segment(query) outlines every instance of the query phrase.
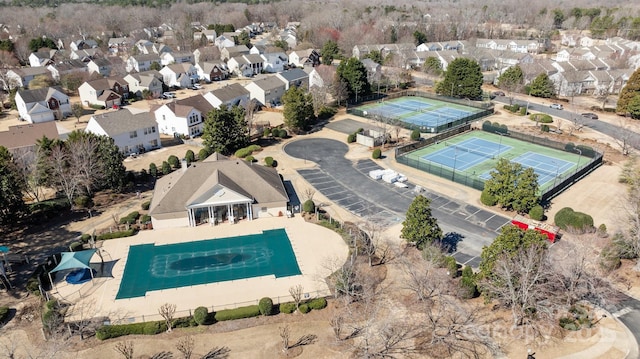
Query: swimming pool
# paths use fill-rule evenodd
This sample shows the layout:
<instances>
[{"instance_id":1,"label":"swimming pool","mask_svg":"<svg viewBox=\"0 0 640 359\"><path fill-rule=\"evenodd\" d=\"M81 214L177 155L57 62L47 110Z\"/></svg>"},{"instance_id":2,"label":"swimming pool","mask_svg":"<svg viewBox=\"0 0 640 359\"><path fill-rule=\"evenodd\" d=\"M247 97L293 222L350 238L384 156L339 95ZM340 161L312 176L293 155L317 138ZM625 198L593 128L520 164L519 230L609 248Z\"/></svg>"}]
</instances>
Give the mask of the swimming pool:
<instances>
[{"instance_id":1,"label":"swimming pool","mask_svg":"<svg viewBox=\"0 0 640 359\"><path fill-rule=\"evenodd\" d=\"M131 246L116 299L124 299L144 296L147 291L159 290L263 276L273 275L277 278L297 275L301 274L291 243L284 229L272 229L258 234L164 245L146 244Z\"/></svg>"}]
</instances>

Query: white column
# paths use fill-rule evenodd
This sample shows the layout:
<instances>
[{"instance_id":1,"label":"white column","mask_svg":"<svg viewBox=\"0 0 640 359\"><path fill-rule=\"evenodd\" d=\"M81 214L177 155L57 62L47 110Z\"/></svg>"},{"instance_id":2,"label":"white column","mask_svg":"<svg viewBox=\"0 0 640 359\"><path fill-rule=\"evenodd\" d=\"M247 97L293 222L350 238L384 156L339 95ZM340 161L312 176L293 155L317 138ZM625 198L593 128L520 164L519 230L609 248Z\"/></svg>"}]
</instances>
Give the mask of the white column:
<instances>
[{"instance_id":1,"label":"white column","mask_svg":"<svg viewBox=\"0 0 640 359\"><path fill-rule=\"evenodd\" d=\"M246 204L247 210L246 209L247 213L247 216L250 222L252 220L251 209L250 203L248 203Z\"/></svg>"},{"instance_id":2,"label":"white column","mask_svg":"<svg viewBox=\"0 0 640 359\"><path fill-rule=\"evenodd\" d=\"M213 218L213 211L212 206L208 206L209 220L210 226L213 226L215 222L215 218Z\"/></svg>"}]
</instances>

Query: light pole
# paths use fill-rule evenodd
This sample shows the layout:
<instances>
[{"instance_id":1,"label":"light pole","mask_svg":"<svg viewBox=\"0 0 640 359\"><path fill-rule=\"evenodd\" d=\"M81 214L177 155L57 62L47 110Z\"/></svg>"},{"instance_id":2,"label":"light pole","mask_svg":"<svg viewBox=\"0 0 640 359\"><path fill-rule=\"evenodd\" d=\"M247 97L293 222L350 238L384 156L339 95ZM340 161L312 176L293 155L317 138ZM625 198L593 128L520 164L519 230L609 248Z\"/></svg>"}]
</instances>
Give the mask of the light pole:
<instances>
[{"instance_id":1,"label":"light pole","mask_svg":"<svg viewBox=\"0 0 640 359\"><path fill-rule=\"evenodd\" d=\"M582 151L580 149L576 148L573 149L577 151L578 151L579 155L578 161L576 166L576 170L575 172L576 174L579 169L579 166L582 153Z\"/></svg>"},{"instance_id":2,"label":"light pole","mask_svg":"<svg viewBox=\"0 0 640 359\"><path fill-rule=\"evenodd\" d=\"M499 146L498 150L498 154L497 155L499 156L501 152L501 144L502 138L505 134L501 132L497 131L494 132L499 135L500 135ZM496 157L495 155L494 158Z\"/></svg>"},{"instance_id":3,"label":"light pole","mask_svg":"<svg viewBox=\"0 0 640 359\"><path fill-rule=\"evenodd\" d=\"M556 172L554 180L554 187L555 189L556 185L559 173L559 164L555 161L550 161L556 165Z\"/></svg>"},{"instance_id":4,"label":"light pole","mask_svg":"<svg viewBox=\"0 0 640 359\"><path fill-rule=\"evenodd\" d=\"M457 158L457 147L454 147L455 154L454 155L454 159L452 175L452 181L456 182L455 181L456 164Z\"/></svg>"}]
</instances>

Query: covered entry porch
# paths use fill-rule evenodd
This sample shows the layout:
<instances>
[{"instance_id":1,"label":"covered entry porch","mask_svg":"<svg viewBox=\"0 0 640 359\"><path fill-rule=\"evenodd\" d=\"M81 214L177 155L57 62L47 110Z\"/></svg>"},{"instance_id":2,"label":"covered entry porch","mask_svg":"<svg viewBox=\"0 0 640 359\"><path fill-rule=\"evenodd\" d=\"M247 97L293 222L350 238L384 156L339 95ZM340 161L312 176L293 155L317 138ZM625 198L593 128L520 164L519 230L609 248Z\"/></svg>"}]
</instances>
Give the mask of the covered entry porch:
<instances>
[{"instance_id":1,"label":"covered entry porch","mask_svg":"<svg viewBox=\"0 0 640 359\"><path fill-rule=\"evenodd\" d=\"M241 201L243 202L227 203L215 203L204 205L198 205L187 207L188 212L189 226L194 227L203 224L208 223L213 226L225 222L234 223L242 219L252 220L253 217L251 201Z\"/></svg>"}]
</instances>

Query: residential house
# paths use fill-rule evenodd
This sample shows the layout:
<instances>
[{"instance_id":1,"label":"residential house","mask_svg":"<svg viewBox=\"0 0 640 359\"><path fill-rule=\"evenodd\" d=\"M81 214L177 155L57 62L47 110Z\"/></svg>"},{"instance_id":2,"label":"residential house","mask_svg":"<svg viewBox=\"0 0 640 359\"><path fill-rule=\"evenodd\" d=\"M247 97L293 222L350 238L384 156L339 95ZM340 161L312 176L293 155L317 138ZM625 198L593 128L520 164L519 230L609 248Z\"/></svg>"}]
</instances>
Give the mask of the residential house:
<instances>
[{"instance_id":1,"label":"residential house","mask_svg":"<svg viewBox=\"0 0 640 359\"><path fill-rule=\"evenodd\" d=\"M24 67L22 68L17 68L9 69L6 74L6 80L2 79L3 83L2 84L4 90L8 90L19 87L28 87L29 82L33 80L36 76L45 76L51 78L51 73L44 67Z\"/></svg>"},{"instance_id":2,"label":"residential house","mask_svg":"<svg viewBox=\"0 0 640 359\"><path fill-rule=\"evenodd\" d=\"M251 99L255 99L262 105L267 106L271 106L280 104L281 98L285 91L286 87L286 83L276 75L253 81L244 87L249 90Z\"/></svg>"},{"instance_id":3,"label":"residential house","mask_svg":"<svg viewBox=\"0 0 640 359\"><path fill-rule=\"evenodd\" d=\"M32 123L38 123L56 120L60 120L71 114L71 108L69 98L59 86L29 90L21 90L16 93L15 100L20 117L26 121Z\"/></svg>"},{"instance_id":4,"label":"residential house","mask_svg":"<svg viewBox=\"0 0 640 359\"><path fill-rule=\"evenodd\" d=\"M361 61L365 68L367 72L367 78L369 83L377 82L380 81L382 74L382 66L374 61L368 58L362 60Z\"/></svg>"},{"instance_id":5,"label":"residential house","mask_svg":"<svg viewBox=\"0 0 640 359\"><path fill-rule=\"evenodd\" d=\"M297 31L294 29L286 29L282 31L281 31L279 35L280 40L286 42L289 49L290 48L295 48L297 45Z\"/></svg>"},{"instance_id":6,"label":"residential house","mask_svg":"<svg viewBox=\"0 0 640 359\"><path fill-rule=\"evenodd\" d=\"M234 73L238 75L238 76L251 77L262 72L264 68L265 58L261 55L250 55L243 55L231 58L227 61L227 65L230 73Z\"/></svg>"},{"instance_id":7,"label":"residential house","mask_svg":"<svg viewBox=\"0 0 640 359\"><path fill-rule=\"evenodd\" d=\"M482 72L491 71L495 70L497 67L497 57L504 51L475 47L477 48L470 48L461 54L457 52L451 56L462 57L472 59L477 62L480 66ZM442 68L446 71L445 67Z\"/></svg>"},{"instance_id":8,"label":"residential house","mask_svg":"<svg viewBox=\"0 0 640 359\"><path fill-rule=\"evenodd\" d=\"M570 97L571 96L579 95L585 92L585 88L588 86L592 87L595 80L588 71L568 70L569 71L558 72L549 77L554 83L557 95Z\"/></svg>"},{"instance_id":9,"label":"residential house","mask_svg":"<svg viewBox=\"0 0 640 359\"><path fill-rule=\"evenodd\" d=\"M50 72L52 77L55 81L60 81L61 77L72 74L77 73L87 73L88 71L87 64L79 60L68 60L66 61L60 62L48 65L47 68Z\"/></svg>"},{"instance_id":10,"label":"residential house","mask_svg":"<svg viewBox=\"0 0 640 359\"><path fill-rule=\"evenodd\" d=\"M233 223L239 219L251 220L264 217L276 217L285 213L289 199L282 180L276 169L272 167L251 165L248 161L239 161L214 153L205 160L173 172L158 179L155 186L149 211L154 229L184 227L192 227L205 223L214 225L227 221Z\"/></svg>"},{"instance_id":11,"label":"residential house","mask_svg":"<svg viewBox=\"0 0 640 359\"><path fill-rule=\"evenodd\" d=\"M380 52L383 58L385 58L391 54L398 54L403 51L408 51L406 50L415 51L417 47L412 43L399 43L397 44L385 44L363 45L355 45L352 51L352 56L357 58L362 59L372 51L374 50Z\"/></svg>"},{"instance_id":12,"label":"residential house","mask_svg":"<svg viewBox=\"0 0 640 359\"><path fill-rule=\"evenodd\" d=\"M535 53L539 52L542 48L541 44L536 40L521 40L499 39L476 39L476 47L502 51L510 51L520 53Z\"/></svg>"},{"instance_id":13,"label":"residential house","mask_svg":"<svg viewBox=\"0 0 640 359\"><path fill-rule=\"evenodd\" d=\"M133 45L130 39L126 37L117 37L115 38L110 38L108 41L108 50L111 55L115 55L124 53L128 53Z\"/></svg>"},{"instance_id":14,"label":"residential house","mask_svg":"<svg viewBox=\"0 0 640 359\"><path fill-rule=\"evenodd\" d=\"M14 158L18 158L23 155L30 152L35 151L36 147L37 141L45 137L52 140L55 140L60 138L55 121L49 121L47 122L26 124L9 126L7 131L0 131L0 144L7 149L13 154Z\"/></svg>"},{"instance_id":15,"label":"residential house","mask_svg":"<svg viewBox=\"0 0 640 359\"><path fill-rule=\"evenodd\" d=\"M143 92L148 91L153 98L159 98L163 91L162 75L159 71L152 70L139 73L131 73L125 76L124 79L129 85L129 90L136 98L143 98Z\"/></svg>"},{"instance_id":16,"label":"residential house","mask_svg":"<svg viewBox=\"0 0 640 359\"><path fill-rule=\"evenodd\" d=\"M198 31L194 32L193 37L193 41L197 43L198 42L202 41L203 38L205 38L207 43L214 43L216 39L217 35L215 30L201 30L203 31Z\"/></svg>"},{"instance_id":17,"label":"residential house","mask_svg":"<svg viewBox=\"0 0 640 359\"><path fill-rule=\"evenodd\" d=\"M579 40L579 46L582 47L591 47L595 45L596 41L596 40L590 37L586 36L582 36Z\"/></svg>"},{"instance_id":18,"label":"residential house","mask_svg":"<svg viewBox=\"0 0 640 359\"><path fill-rule=\"evenodd\" d=\"M560 62L564 62L572 60L592 60L597 57L588 49L580 48L571 48L569 49L564 49L556 53L555 61Z\"/></svg>"},{"instance_id":19,"label":"residential house","mask_svg":"<svg viewBox=\"0 0 640 359\"><path fill-rule=\"evenodd\" d=\"M202 62L195 65L199 79L206 81L218 81L227 79L229 72L225 63L221 61L209 61L205 62Z\"/></svg>"},{"instance_id":20,"label":"residential house","mask_svg":"<svg viewBox=\"0 0 640 359\"><path fill-rule=\"evenodd\" d=\"M233 38L229 38L224 35L219 35L215 40L214 45L220 49L221 50L228 47L231 47L235 46L235 42Z\"/></svg>"},{"instance_id":21,"label":"residential house","mask_svg":"<svg viewBox=\"0 0 640 359\"><path fill-rule=\"evenodd\" d=\"M294 68L278 73L275 75L282 80L285 84L285 90L288 90L291 86L300 87L305 89L309 89L309 77L308 73L301 69L297 68Z\"/></svg>"},{"instance_id":22,"label":"residential house","mask_svg":"<svg viewBox=\"0 0 640 359\"><path fill-rule=\"evenodd\" d=\"M264 59L264 72L274 73L283 71L288 63L288 57L285 52L281 48L273 46L267 46L261 49L257 46L255 46L250 50L250 54L255 55L261 55Z\"/></svg>"},{"instance_id":23,"label":"residential house","mask_svg":"<svg viewBox=\"0 0 640 359\"><path fill-rule=\"evenodd\" d=\"M232 58L237 56L246 55L250 54L250 50L247 46L243 45L237 45L239 46L225 47L220 49L221 57L222 61L227 61Z\"/></svg>"},{"instance_id":24,"label":"residential house","mask_svg":"<svg viewBox=\"0 0 640 359\"><path fill-rule=\"evenodd\" d=\"M162 75L164 84L170 87L188 88L193 84L199 81L198 73L196 67L190 63L186 62L188 63L183 63L168 65L164 67L159 71Z\"/></svg>"},{"instance_id":25,"label":"residential house","mask_svg":"<svg viewBox=\"0 0 640 359\"><path fill-rule=\"evenodd\" d=\"M232 83L204 94L204 98L215 108L220 108L221 105L225 105L231 107L235 105L244 106L250 101L250 92L243 86L237 83Z\"/></svg>"},{"instance_id":26,"label":"residential house","mask_svg":"<svg viewBox=\"0 0 640 359\"><path fill-rule=\"evenodd\" d=\"M320 57L319 53L314 49L307 49L305 50L296 50L289 53L288 60L290 65L297 67L303 67L308 66L315 67L321 64Z\"/></svg>"},{"instance_id":27,"label":"residential house","mask_svg":"<svg viewBox=\"0 0 640 359\"><path fill-rule=\"evenodd\" d=\"M89 121L85 130L87 132L102 136L107 136L113 139L121 152L127 155L132 153L136 154L150 151L161 147L161 142L154 115L149 112L144 112L133 114L127 109L123 109L118 111L106 112L102 114L92 116Z\"/></svg>"},{"instance_id":28,"label":"residential house","mask_svg":"<svg viewBox=\"0 0 640 359\"><path fill-rule=\"evenodd\" d=\"M83 49L72 51L70 55L70 59L75 60L79 60L83 62L88 62L93 59L103 57L102 51L98 48L89 48L87 49Z\"/></svg>"},{"instance_id":29,"label":"residential house","mask_svg":"<svg viewBox=\"0 0 640 359\"><path fill-rule=\"evenodd\" d=\"M207 47L201 47L193 51L194 59L195 63L207 62L221 59L220 51L217 47L213 46Z\"/></svg>"},{"instance_id":30,"label":"residential house","mask_svg":"<svg viewBox=\"0 0 640 359\"><path fill-rule=\"evenodd\" d=\"M510 67L521 64L528 63L533 63L534 59L532 55L528 53L517 52L509 51L503 51L497 56L496 60L497 64L496 64L499 71L505 70Z\"/></svg>"},{"instance_id":31,"label":"residential house","mask_svg":"<svg viewBox=\"0 0 640 359\"><path fill-rule=\"evenodd\" d=\"M137 55L128 57L125 67L127 72L142 72L151 70L151 66L154 62L160 65L161 61L159 55L155 54L145 54L143 55Z\"/></svg>"},{"instance_id":32,"label":"residential house","mask_svg":"<svg viewBox=\"0 0 640 359\"><path fill-rule=\"evenodd\" d=\"M536 59L534 62L530 63L521 64L519 65L523 73L525 84L529 83L539 75L541 74L545 74L548 76L555 74L559 70L553 66L553 61L548 59Z\"/></svg>"},{"instance_id":33,"label":"residential house","mask_svg":"<svg viewBox=\"0 0 640 359\"><path fill-rule=\"evenodd\" d=\"M90 81L83 83L78 89L81 101L84 105L89 106L94 105L109 108L116 106L120 106L122 104L122 100L128 98L129 94L129 85L122 77L110 77Z\"/></svg>"},{"instance_id":34,"label":"residential house","mask_svg":"<svg viewBox=\"0 0 640 359\"><path fill-rule=\"evenodd\" d=\"M627 83L632 75L634 71L633 69L619 69L615 70L608 71L613 80L613 85L611 89L611 94L619 94L622 89Z\"/></svg>"},{"instance_id":35,"label":"residential house","mask_svg":"<svg viewBox=\"0 0 640 359\"><path fill-rule=\"evenodd\" d=\"M312 71L309 74L309 88L316 87L323 89L328 89L333 82L335 78L336 72L336 67L329 65L322 65L314 67Z\"/></svg>"},{"instance_id":36,"label":"residential house","mask_svg":"<svg viewBox=\"0 0 640 359\"><path fill-rule=\"evenodd\" d=\"M69 49L73 51L83 50L86 49L97 48L98 44L95 40L91 39L81 39L79 40L75 40L70 42Z\"/></svg>"},{"instance_id":37,"label":"residential house","mask_svg":"<svg viewBox=\"0 0 640 359\"><path fill-rule=\"evenodd\" d=\"M152 47L154 43L146 39L140 39L134 44L135 46L138 50L140 54L146 54L153 53Z\"/></svg>"},{"instance_id":38,"label":"residential house","mask_svg":"<svg viewBox=\"0 0 640 359\"><path fill-rule=\"evenodd\" d=\"M100 58L96 59L93 59L87 63L87 68L90 74L96 73L102 76L107 77L110 75L112 68L111 62L104 58Z\"/></svg>"},{"instance_id":39,"label":"residential house","mask_svg":"<svg viewBox=\"0 0 640 359\"><path fill-rule=\"evenodd\" d=\"M462 56L458 51L454 50L444 50L440 51L436 51L432 54L431 55L439 60L442 66L442 68L445 72L447 69L449 64L454 60Z\"/></svg>"},{"instance_id":40,"label":"residential house","mask_svg":"<svg viewBox=\"0 0 640 359\"><path fill-rule=\"evenodd\" d=\"M53 63L53 56L56 50L51 50L49 51L44 51L34 52L29 55L28 59L30 67L41 67L46 66Z\"/></svg>"},{"instance_id":41,"label":"residential house","mask_svg":"<svg viewBox=\"0 0 640 359\"><path fill-rule=\"evenodd\" d=\"M203 130L204 123L207 113L214 108L202 95L196 95L183 99L177 100L164 104L157 108L153 109L154 115L159 127L160 133L174 136L179 135L193 137L201 135Z\"/></svg>"},{"instance_id":42,"label":"residential house","mask_svg":"<svg viewBox=\"0 0 640 359\"><path fill-rule=\"evenodd\" d=\"M193 53L187 52L165 52L160 55L162 65L178 64L183 63L189 63L194 64L194 58Z\"/></svg>"}]
</instances>

